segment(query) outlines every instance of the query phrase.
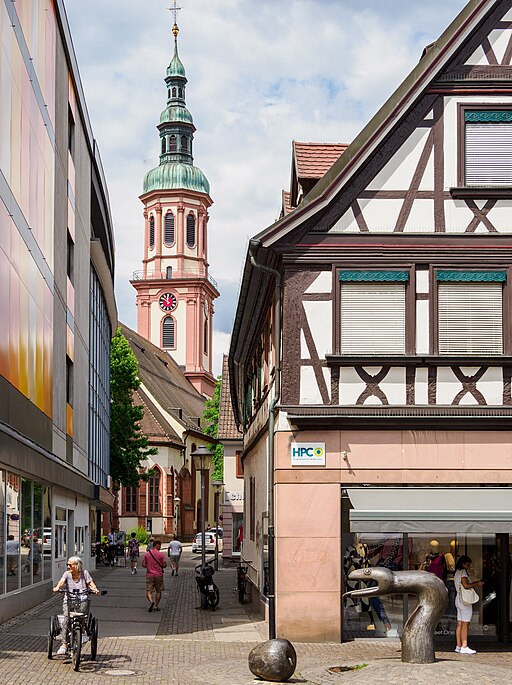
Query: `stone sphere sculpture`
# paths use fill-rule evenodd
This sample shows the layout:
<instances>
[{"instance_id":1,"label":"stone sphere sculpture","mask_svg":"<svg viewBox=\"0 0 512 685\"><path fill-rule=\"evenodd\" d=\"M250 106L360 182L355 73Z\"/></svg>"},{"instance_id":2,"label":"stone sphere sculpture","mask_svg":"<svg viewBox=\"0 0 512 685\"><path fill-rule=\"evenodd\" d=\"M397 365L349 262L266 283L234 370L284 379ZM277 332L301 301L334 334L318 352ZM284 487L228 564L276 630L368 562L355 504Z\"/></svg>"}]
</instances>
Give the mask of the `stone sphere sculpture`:
<instances>
[{"instance_id":1,"label":"stone sphere sculpture","mask_svg":"<svg viewBox=\"0 0 512 685\"><path fill-rule=\"evenodd\" d=\"M289 679L294 673L296 668L297 660L296 652L292 644L287 639L270 639L252 649L249 655L248 660L249 667L252 673L263 680L275 682L283 682Z\"/></svg>"}]
</instances>

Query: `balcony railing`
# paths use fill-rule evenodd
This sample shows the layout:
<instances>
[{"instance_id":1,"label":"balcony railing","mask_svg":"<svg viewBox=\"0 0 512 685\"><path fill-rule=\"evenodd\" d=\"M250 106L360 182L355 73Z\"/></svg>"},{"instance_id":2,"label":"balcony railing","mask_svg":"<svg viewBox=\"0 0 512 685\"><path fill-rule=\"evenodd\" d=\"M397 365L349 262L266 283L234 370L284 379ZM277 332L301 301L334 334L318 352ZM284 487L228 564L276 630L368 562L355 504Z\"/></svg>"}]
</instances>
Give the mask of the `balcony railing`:
<instances>
[{"instance_id":1,"label":"balcony railing","mask_svg":"<svg viewBox=\"0 0 512 685\"><path fill-rule=\"evenodd\" d=\"M181 279L193 279L202 278L207 279L210 284L216 289L218 290L218 285L216 281L209 273L205 273L204 270L196 270L192 269L178 270L173 270L171 275L167 276L166 270L158 271L155 270L151 271L138 270L133 272L132 280L136 281L143 280L165 280L169 281Z\"/></svg>"}]
</instances>

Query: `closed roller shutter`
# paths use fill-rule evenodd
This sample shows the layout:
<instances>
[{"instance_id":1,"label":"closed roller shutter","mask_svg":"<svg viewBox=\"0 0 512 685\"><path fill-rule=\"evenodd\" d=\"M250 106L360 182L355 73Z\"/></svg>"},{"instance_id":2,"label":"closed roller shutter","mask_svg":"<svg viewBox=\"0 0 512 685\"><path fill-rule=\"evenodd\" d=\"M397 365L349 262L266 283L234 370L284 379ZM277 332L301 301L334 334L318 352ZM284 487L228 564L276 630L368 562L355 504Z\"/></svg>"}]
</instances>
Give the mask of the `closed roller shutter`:
<instances>
[{"instance_id":1,"label":"closed roller shutter","mask_svg":"<svg viewBox=\"0 0 512 685\"><path fill-rule=\"evenodd\" d=\"M512 123L466 123L465 162L465 176L466 184L479 186L484 185L512 185Z\"/></svg>"},{"instance_id":2,"label":"closed roller shutter","mask_svg":"<svg viewBox=\"0 0 512 685\"><path fill-rule=\"evenodd\" d=\"M438 283L438 320L439 354L459 354L490 355L503 353L503 344L502 283Z\"/></svg>"},{"instance_id":3,"label":"closed roller shutter","mask_svg":"<svg viewBox=\"0 0 512 685\"><path fill-rule=\"evenodd\" d=\"M363 282L361 283L341 283L341 354L405 354L405 283L373 283Z\"/></svg>"}]
</instances>

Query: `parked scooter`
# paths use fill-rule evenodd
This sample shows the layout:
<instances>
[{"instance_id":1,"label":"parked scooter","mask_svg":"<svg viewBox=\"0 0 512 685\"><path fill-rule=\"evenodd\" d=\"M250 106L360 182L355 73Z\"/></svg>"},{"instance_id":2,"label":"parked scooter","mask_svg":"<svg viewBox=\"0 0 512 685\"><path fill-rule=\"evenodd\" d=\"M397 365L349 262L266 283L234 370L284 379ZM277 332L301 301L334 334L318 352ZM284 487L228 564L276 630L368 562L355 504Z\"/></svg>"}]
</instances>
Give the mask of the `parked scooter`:
<instances>
[{"instance_id":1,"label":"parked scooter","mask_svg":"<svg viewBox=\"0 0 512 685\"><path fill-rule=\"evenodd\" d=\"M218 605L220 598L219 590L214 581L213 582L214 569L211 565L212 561L207 561L203 567L201 564L195 567L198 590L205 599L206 606L210 607L213 612Z\"/></svg>"}]
</instances>

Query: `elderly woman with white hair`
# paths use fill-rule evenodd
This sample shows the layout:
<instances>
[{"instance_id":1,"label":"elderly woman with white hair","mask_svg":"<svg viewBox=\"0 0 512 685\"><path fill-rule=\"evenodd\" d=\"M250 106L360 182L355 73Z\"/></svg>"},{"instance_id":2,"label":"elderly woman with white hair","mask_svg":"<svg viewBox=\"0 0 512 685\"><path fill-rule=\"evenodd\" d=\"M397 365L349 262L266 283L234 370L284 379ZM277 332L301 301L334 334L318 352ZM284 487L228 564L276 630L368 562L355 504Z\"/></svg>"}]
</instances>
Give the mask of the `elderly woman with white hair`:
<instances>
[{"instance_id":1,"label":"elderly woman with white hair","mask_svg":"<svg viewBox=\"0 0 512 685\"><path fill-rule=\"evenodd\" d=\"M64 620L61 635L62 643L56 655L65 655L68 649L68 633L69 619L68 592L78 591L80 599L80 612L89 613L90 603L89 596L86 590L90 590L96 594L100 594L89 572L83 567L83 563L80 557L73 556L68 559L66 571L53 589L55 593L65 588L68 591L64 594L63 605Z\"/></svg>"}]
</instances>

